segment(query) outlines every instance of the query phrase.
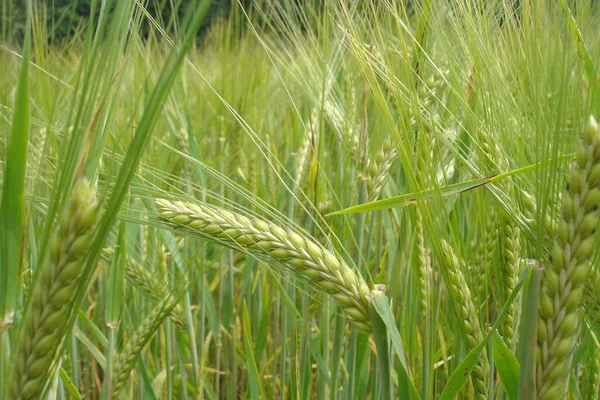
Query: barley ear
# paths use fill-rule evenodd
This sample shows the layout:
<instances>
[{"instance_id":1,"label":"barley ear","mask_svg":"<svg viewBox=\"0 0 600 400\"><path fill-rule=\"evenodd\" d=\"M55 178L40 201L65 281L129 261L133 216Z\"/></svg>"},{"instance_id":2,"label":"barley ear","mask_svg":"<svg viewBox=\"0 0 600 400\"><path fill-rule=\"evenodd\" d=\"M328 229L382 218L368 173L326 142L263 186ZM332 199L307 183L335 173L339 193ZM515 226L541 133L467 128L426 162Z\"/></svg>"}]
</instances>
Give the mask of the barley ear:
<instances>
[{"instance_id":1,"label":"barley ear","mask_svg":"<svg viewBox=\"0 0 600 400\"><path fill-rule=\"evenodd\" d=\"M418 207L415 211L416 219L415 224L416 233L415 231L417 252L416 259L416 270L418 294L418 299L420 315L424 322L427 317L428 319L429 309L429 290L430 268L430 263L427 248L425 244L424 227L423 228L424 223L422 215Z\"/></svg>"},{"instance_id":2,"label":"barley ear","mask_svg":"<svg viewBox=\"0 0 600 400\"><path fill-rule=\"evenodd\" d=\"M504 244L503 249L503 258L501 264L502 291L503 291L502 301L506 301L513 291L517 284L521 265L521 232L515 222L506 216L503 219ZM517 338L515 327L519 310L514 301L509 306L505 317L499 330L509 347L514 350L516 348Z\"/></svg>"},{"instance_id":3,"label":"barley ear","mask_svg":"<svg viewBox=\"0 0 600 400\"><path fill-rule=\"evenodd\" d=\"M369 159L368 161L366 170L367 194L369 202L374 201L378 198L389 176L393 162L396 157L396 149L393 143L388 139L386 139L383 144L382 149L379 151L374 159Z\"/></svg>"},{"instance_id":4,"label":"barley ear","mask_svg":"<svg viewBox=\"0 0 600 400\"><path fill-rule=\"evenodd\" d=\"M285 229L273 224L257 218L251 218L216 207L192 203L174 202L164 199L157 199L156 203L160 218L170 224L201 236L222 245L253 253L263 258L275 262L274 266L281 266L304 278L317 289L330 295L341 307L343 312L357 328L367 332L371 330L367 297L370 292L369 287L360 274L351 269L343 259L307 237L289 229Z\"/></svg>"},{"instance_id":5,"label":"barley ear","mask_svg":"<svg viewBox=\"0 0 600 400\"><path fill-rule=\"evenodd\" d=\"M485 219L483 222L481 239L477 247L476 258L472 276L474 280L473 284L474 288L473 299L475 305L477 309L482 310L481 315L487 318L487 310L486 306L488 302L490 282L490 272L494 263L497 258L496 255L498 248L497 244L499 236L499 216L497 211L492 207L485 215Z\"/></svg>"},{"instance_id":6,"label":"barley ear","mask_svg":"<svg viewBox=\"0 0 600 400\"><path fill-rule=\"evenodd\" d=\"M163 322L170 314L173 309L177 304L176 300L173 296L169 296L163 299L143 321L134 334L125 344L122 351L120 352L115 361L114 373L113 398L118 398L118 395L125 385L133 368L135 362L143 349Z\"/></svg>"},{"instance_id":7,"label":"barley ear","mask_svg":"<svg viewBox=\"0 0 600 400\"><path fill-rule=\"evenodd\" d=\"M593 252L594 234L599 222L600 190L600 128L592 116L585 130L582 144L577 153L577 158L572 168L568 186L563 195L563 203L562 216L557 226L557 232L552 245L549 261L546 266L540 296L540 308L537 340L538 344L536 380L538 399L547 400L565 397L568 386L568 379L578 326L578 312L585 286L590 270L589 260Z\"/></svg>"},{"instance_id":8,"label":"barley ear","mask_svg":"<svg viewBox=\"0 0 600 400\"><path fill-rule=\"evenodd\" d=\"M170 295L169 290L165 282L161 280L137 262L133 257L127 256L125 272L125 276L128 281L145 295L154 300L162 300L166 298ZM185 330L186 324L182 309L178 305L172 310L170 318L179 330ZM114 251L111 247L103 250L104 255L108 258L112 258Z\"/></svg>"},{"instance_id":9,"label":"barley ear","mask_svg":"<svg viewBox=\"0 0 600 400\"><path fill-rule=\"evenodd\" d=\"M84 178L76 182L71 193L70 203L59 218L56 230L52 233L49 243L49 254L41 265L37 279L31 291L30 299L24 314L12 361L10 399L40 399L48 384L59 347L67 333L64 328L64 322L68 317L76 290L80 280L81 268L90 245L97 219L98 209L94 190Z\"/></svg>"},{"instance_id":10,"label":"barley ear","mask_svg":"<svg viewBox=\"0 0 600 400\"><path fill-rule=\"evenodd\" d=\"M453 302L458 321L461 325L466 338L466 344L469 351L482 342L484 337L470 291L460 267L460 263L453 250L446 241L442 241L443 257L445 261L445 270L444 279L448 288L449 293ZM489 372L490 368L486 350L483 349L479 360L471 372L471 377L475 392L475 399L480 400L487 400L488 382Z\"/></svg>"}]
</instances>

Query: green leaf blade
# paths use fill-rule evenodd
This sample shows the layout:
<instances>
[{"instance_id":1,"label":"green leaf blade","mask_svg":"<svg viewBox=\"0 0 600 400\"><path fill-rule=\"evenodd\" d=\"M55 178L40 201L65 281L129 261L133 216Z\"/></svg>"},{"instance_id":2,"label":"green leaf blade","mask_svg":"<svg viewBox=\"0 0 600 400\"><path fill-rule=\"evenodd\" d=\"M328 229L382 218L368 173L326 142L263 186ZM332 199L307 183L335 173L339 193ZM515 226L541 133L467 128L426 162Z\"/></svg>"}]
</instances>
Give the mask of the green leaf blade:
<instances>
[{"instance_id":1,"label":"green leaf blade","mask_svg":"<svg viewBox=\"0 0 600 400\"><path fill-rule=\"evenodd\" d=\"M494 364L495 365L505 390L510 400L517 400L520 367L516 357L505 344L499 333L496 330L492 336L493 340Z\"/></svg>"}]
</instances>

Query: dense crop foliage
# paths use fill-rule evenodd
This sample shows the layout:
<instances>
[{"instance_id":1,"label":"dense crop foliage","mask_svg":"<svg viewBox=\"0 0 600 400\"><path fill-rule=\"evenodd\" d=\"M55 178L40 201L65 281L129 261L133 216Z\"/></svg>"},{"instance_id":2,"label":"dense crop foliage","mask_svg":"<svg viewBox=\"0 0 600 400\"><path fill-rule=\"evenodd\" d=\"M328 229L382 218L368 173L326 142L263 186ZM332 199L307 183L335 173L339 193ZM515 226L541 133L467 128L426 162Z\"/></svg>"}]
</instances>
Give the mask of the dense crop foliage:
<instances>
[{"instance_id":1,"label":"dense crop foliage","mask_svg":"<svg viewBox=\"0 0 600 400\"><path fill-rule=\"evenodd\" d=\"M260 1L249 7L231 1L229 17L210 24L211 1L195 2L187 11L156 18L156 2L85 1L97 13L93 24L83 21L67 34L49 31L48 16L74 14L26 1L20 37L0 44L0 398L169 399L306 398L507 399L598 398L600 387L600 136L600 11L594 2L490 1L486 2L410 1Z\"/></svg>"}]
</instances>

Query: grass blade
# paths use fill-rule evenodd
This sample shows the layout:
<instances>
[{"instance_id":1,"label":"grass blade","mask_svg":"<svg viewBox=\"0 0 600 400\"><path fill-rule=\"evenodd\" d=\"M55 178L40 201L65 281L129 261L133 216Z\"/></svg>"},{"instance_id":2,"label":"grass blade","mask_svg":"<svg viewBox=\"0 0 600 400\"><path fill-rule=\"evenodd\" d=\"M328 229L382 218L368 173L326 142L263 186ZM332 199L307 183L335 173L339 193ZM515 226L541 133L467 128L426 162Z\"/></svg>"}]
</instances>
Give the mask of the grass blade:
<instances>
[{"instance_id":1,"label":"grass blade","mask_svg":"<svg viewBox=\"0 0 600 400\"><path fill-rule=\"evenodd\" d=\"M496 331L493 336L493 342L494 364L495 365L502 382L502 384L510 400L517 400L519 373L520 368L516 357L515 356L506 345L498 332Z\"/></svg>"},{"instance_id":2,"label":"grass blade","mask_svg":"<svg viewBox=\"0 0 600 400\"><path fill-rule=\"evenodd\" d=\"M31 25L32 3L28 0L27 5L28 10L23 55L14 97L13 116L3 177L2 196L0 203L0 397L4 397L7 390L6 384L9 371L7 367L9 351L9 346L7 330L12 323L21 285L19 275L21 271L22 254L24 238L24 205L25 183L30 118L29 65L31 42Z\"/></svg>"},{"instance_id":3,"label":"grass blade","mask_svg":"<svg viewBox=\"0 0 600 400\"><path fill-rule=\"evenodd\" d=\"M265 398L264 390L262 386L260 376L257 368L253 349L254 347L252 341L251 326L245 300L243 304L244 336L244 346L246 358L246 366L248 373L248 380L250 388L251 398L256 399Z\"/></svg>"},{"instance_id":4,"label":"grass blade","mask_svg":"<svg viewBox=\"0 0 600 400\"><path fill-rule=\"evenodd\" d=\"M329 214L327 216L333 216L356 213L375 211L398 207L404 207L416 203L420 200L430 200L439 194L442 198L457 195L475 189L511 176L531 171L554 161L551 159L546 161L533 164L489 177L474 179L445 186L438 189L428 190L416 193L410 193L346 208ZM572 155L558 157L558 161L565 162L572 161L575 156Z\"/></svg>"},{"instance_id":5,"label":"grass blade","mask_svg":"<svg viewBox=\"0 0 600 400\"><path fill-rule=\"evenodd\" d=\"M25 43L14 100L12 123L3 177L4 179L0 208L0 331L5 331L6 325L11 324L20 286L19 277L23 245L24 225L24 207L25 181L29 135L30 114L29 69L31 41L30 34L31 16L28 12ZM28 2L29 10L32 2Z\"/></svg>"},{"instance_id":6,"label":"grass blade","mask_svg":"<svg viewBox=\"0 0 600 400\"><path fill-rule=\"evenodd\" d=\"M519 358L520 370L518 399L523 400L535 398L535 368L537 344L537 327L539 303L539 297L541 282L543 275L543 269L538 265L532 266L532 273L527 292L523 302L523 310L521 320L521 328L519 334L520 338L519 345Z\"/></svg>"},{"instance_id":7,"label":"grass blade","mask_svg":"<svg viewBox=\"0 0 600 400\"><path fill-rule=\"evenodd\" d=\"M67 372L62 368L60 368L59 373L59 375L65 387L71 398L75 400L82 400L82 398L78 390L74 384L73 383Z\"/></svg>"},{"instance_id":8,"label":"grass blade","mask_svg":"<svg viewBox=\"0 0 600 400\"><path fill-rule=\"evenodd\" d=\"M388 333L391 338L394 349L400 360L400 373L398 385L399 386L400 398L415 399L420 399L419 394L414 385L410 377L408 370L408 365L405 358L403 346L399 332L395 322L394 316L389 305L387 298L381 291L374 291L372 302L374 308L383 322Z\"/></svg>"}]
</instances>

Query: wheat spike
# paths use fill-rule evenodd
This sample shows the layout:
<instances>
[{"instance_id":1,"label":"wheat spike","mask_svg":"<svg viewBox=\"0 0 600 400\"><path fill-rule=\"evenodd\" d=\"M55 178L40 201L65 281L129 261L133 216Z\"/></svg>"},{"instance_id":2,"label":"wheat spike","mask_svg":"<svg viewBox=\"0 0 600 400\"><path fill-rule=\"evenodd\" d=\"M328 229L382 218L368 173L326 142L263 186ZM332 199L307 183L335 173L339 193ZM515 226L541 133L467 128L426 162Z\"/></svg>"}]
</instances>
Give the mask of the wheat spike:
<instances>
[{"instance_id":1,"label":"wheat spike","mask_svg":"<svg viewBox=\"0 0 600 400\"><path fill-rule=\"evenodd\" d=\"M571 364L571 358L576 341L576 334L578 326L578 312L586 281L590 271L589 259L593 250L594 234L599 222L600 188L600 128L594 119L590 118L584 134L583 143L578 152L577 160L571 171L571 175L567 189L563 194L563 205L562 216L557 226L557 233L550 252L550 260L545 269L540 298L540 312L538 325L537 382L538 399L547 400L565 397L568 386L567 380Z\"/></svg>"},{"instance_id":2,"label":"wheat spike","mask_svg":"<svg viewBox=\"0 0 600 400\"><path fill-rule=\"evenodd\" d=\"M342 308L347 317L361 330L370 331L370 322L366 297L370 292L369 287L361 276L349 267L343 259L329 251L321 245L294 231L280 227L257 218L250 218L215 207L178 201L174 202L159 198L156 202L160 217L171 224L201 235L206 238L231 247L249 251L277 262L293 272L305 278L318 289L331 295Z\"/></svg>"}]
</instances>

